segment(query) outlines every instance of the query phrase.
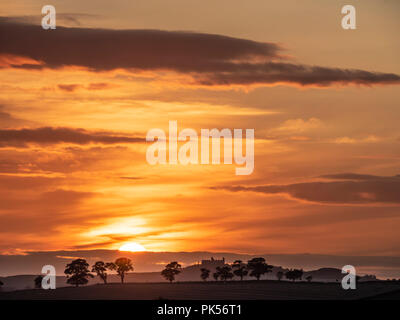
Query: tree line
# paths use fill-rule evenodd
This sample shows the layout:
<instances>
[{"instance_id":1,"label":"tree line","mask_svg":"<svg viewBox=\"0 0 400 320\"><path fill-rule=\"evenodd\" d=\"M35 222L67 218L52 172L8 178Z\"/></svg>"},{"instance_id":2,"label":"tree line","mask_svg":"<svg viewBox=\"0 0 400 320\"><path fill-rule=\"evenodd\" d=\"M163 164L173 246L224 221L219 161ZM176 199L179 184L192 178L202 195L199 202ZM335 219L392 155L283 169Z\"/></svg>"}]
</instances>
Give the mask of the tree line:
<instances>
[{"instance_id":1,"label":"tree line","mask_svg":"<svg viewBox=\"0 0 400 320\"><path fill-rule=\"evenodd\" d=\"M95 262L90 270L89 265L85 259L81 259L79 258L66 265L64 273L66 274L68 284L75 285L76 287L87 284L90 278L94 278L93 272L106 284L107 284L108 271L115 271L120 278L122 283L124 283L125 276L127 272L135 270L131 260L127 258L119 258L114 261L116 262L107 262L99 261ZM34 279L34 283L36 288L41 288L43 276L39 275Z\"/></svg>"},{"instance_id":2,"label":"tree line","mask_svg":"<svg viewBox=\"0 0 400 320\"><path fill-rule=\"evenodd\" d=\"M93 273L101 279L107 285L108 271L115 271L123 284L127 272L134 270L132 262L129 258L122 257L115 260L115 262L108 262L98 261L93 264L91 268L85 259L77 259L66 265L65 272L67 279L67 283L76 286L87 284L90 278L94 278ZM216 267L215 272L211 273L211 270L204 268L200 268L200 277L203 281L207 281L211 275L215 281L220 281L225 282L232 279L236 276L241 280L248 275L258 280L265 274L272 272L273 266L268 264L263 257L258 257L250 260L246 263L240 260L236 260L231 264L226 264ZM166 265L161 274L165 279L172 283L178 274L182 273L182 267L178 262L174 261ZM285 275L286 279L294 281L298 279L302 279L303 273L303 269L291 269L286 272L279 271L276 275L279 282ZM34 279L35 288L41 288L43 276L40 275ZM313 276L309 276L305 279L310 282Z\"/></svg>"},{"instance_id":3,"label":"tree line","mask_svg":"<svg viewBox=\"0 0 400 320\"><path fill-rule=\"evenodd\" d=\"M232 265L226 264L226 265L217 267L216 270L212 275L215 281L220 280L224 282L233 279L235 275L242 281L244 277L248 275L248 276L256 278L256 280L260 280L261 276L270 272L272 272L273 266L266 263L265 259L261 257L254 258L245 263L240 260L236 260ZM279 281L285 276L289 280L294 281L298 279L301 280L303 275L303 269L291 269L286 272L279 271L276 275ZM200 268L201 273L200 278L205 281L210 277L211 271L205 268ZM311 275L305 279L310 282L312 279Z\"/></svg>"}]
</instances>

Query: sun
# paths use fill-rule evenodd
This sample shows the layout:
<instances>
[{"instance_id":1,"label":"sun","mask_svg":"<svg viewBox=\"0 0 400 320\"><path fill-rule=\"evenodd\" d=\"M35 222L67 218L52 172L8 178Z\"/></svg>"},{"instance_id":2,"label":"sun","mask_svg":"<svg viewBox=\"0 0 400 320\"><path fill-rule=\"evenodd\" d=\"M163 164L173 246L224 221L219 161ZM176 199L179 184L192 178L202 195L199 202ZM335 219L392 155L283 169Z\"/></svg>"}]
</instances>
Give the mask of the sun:
<instances>
[{"instance_id":1,"label":"sun","mask_svg":"<svg viewBox=\"0 0 400 320\"><path fill-rule=\"evenodd\" d=\"M142 252L147 250L141 245L137 243L133 242L129 242L122 245L119 249L119 251L123 251L138 252Z\"/></svg>"}]
</instances>

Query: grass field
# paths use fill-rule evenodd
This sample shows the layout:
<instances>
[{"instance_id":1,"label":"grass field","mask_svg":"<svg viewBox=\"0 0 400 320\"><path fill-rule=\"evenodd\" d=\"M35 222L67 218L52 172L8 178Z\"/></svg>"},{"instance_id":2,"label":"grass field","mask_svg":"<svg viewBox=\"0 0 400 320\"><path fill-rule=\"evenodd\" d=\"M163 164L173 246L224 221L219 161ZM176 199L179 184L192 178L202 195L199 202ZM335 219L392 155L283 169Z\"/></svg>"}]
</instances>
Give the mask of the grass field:
<instances>
[{"instance_id":1,"label":"grass field","mask_svg":"<svg viewBox=\"0 0 400 320\"><path fill-rule=\"evenodd\" d=\"M302 282L294 283L283 281L233 281L225 283L209 282L205 283L201 282L159 283L133 283L119 284L115 283L104 285L93 285L76 288L68 287L51 290L34 289L0 293L0 300L17 299L80 299L103 299L107 300L111 299L124 300L128 299L141 300L167 299L172 300L272 300L286 300L299 299L312 300L321 299L325 300L338 299L347 300L380 297L399 299L400 284L389 282L369 282L359 283L356 290L343 290L339 283L312 283Z\"/></svg>"}]
</instances>

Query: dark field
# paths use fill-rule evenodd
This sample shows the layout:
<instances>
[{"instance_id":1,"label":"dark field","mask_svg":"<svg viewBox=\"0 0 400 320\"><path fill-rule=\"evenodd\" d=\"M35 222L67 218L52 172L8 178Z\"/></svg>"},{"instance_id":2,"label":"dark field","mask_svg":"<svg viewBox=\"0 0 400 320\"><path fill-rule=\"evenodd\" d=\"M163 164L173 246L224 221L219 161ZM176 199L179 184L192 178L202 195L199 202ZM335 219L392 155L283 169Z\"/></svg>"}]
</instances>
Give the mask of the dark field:
<instances>
[{"instance_id":1,"label":"dark field","mask_svg":"<svg viewBox=\"0 0 400 320\"><path fill-rule=\"evenodd\" d=\"M78 300L85 299L93 300L100 299L108 300L112 299L123 300L129 299L138 300L153 300L158 299L181 300L276 300L291 300L295 299L316 300L322 299L327 300L335 299L346 300L370 298L399 299L400 284L391 282L369 282L359 283L356 290L342 290L340 283L310 283L302 282L296 283L272 281L235 281L224 283L209 282L205 283L199 282L163 283L133 283L119 284L115 283L104 285L93 285L76 288L68 287L51 290L34 289L0 293L0 300L11 299L74 299Z\"/></svg>"}]
</instances>

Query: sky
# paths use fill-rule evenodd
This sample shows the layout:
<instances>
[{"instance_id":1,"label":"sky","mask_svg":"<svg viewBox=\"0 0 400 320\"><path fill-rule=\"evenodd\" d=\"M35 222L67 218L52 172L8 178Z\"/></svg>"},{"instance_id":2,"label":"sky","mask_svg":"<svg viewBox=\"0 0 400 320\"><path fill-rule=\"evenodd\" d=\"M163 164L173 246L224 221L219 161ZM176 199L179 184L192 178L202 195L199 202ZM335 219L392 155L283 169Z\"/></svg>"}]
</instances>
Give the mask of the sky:
<instances>
[{"instance_id":1,"label":"sky","mask_svg":"<svg viewBox=\"0 0 400 320\"><path fill-rule=\"evenodd\" d=\"M399 256L400 200L400 134L398 128L400 93L400 43L398 35L400 24L399 1L353 0L357 15L357 30L343 30L341 9L348 1L289 0L279 1L161 1L52 1L57 13L57 29L44 31L40 26L43 1L16 0L0 3L0 254L17 255L32 251L115 249L133 241L149 251L203 251L245 253L297 254L304 253L355 256ZM255 129L254 172L246 176L235 176L235 165L149 165L146 160L146 133L153 128L160 128L167 132L169 121L177 121L178 129Z\"/></svg>"}]
</instances>

